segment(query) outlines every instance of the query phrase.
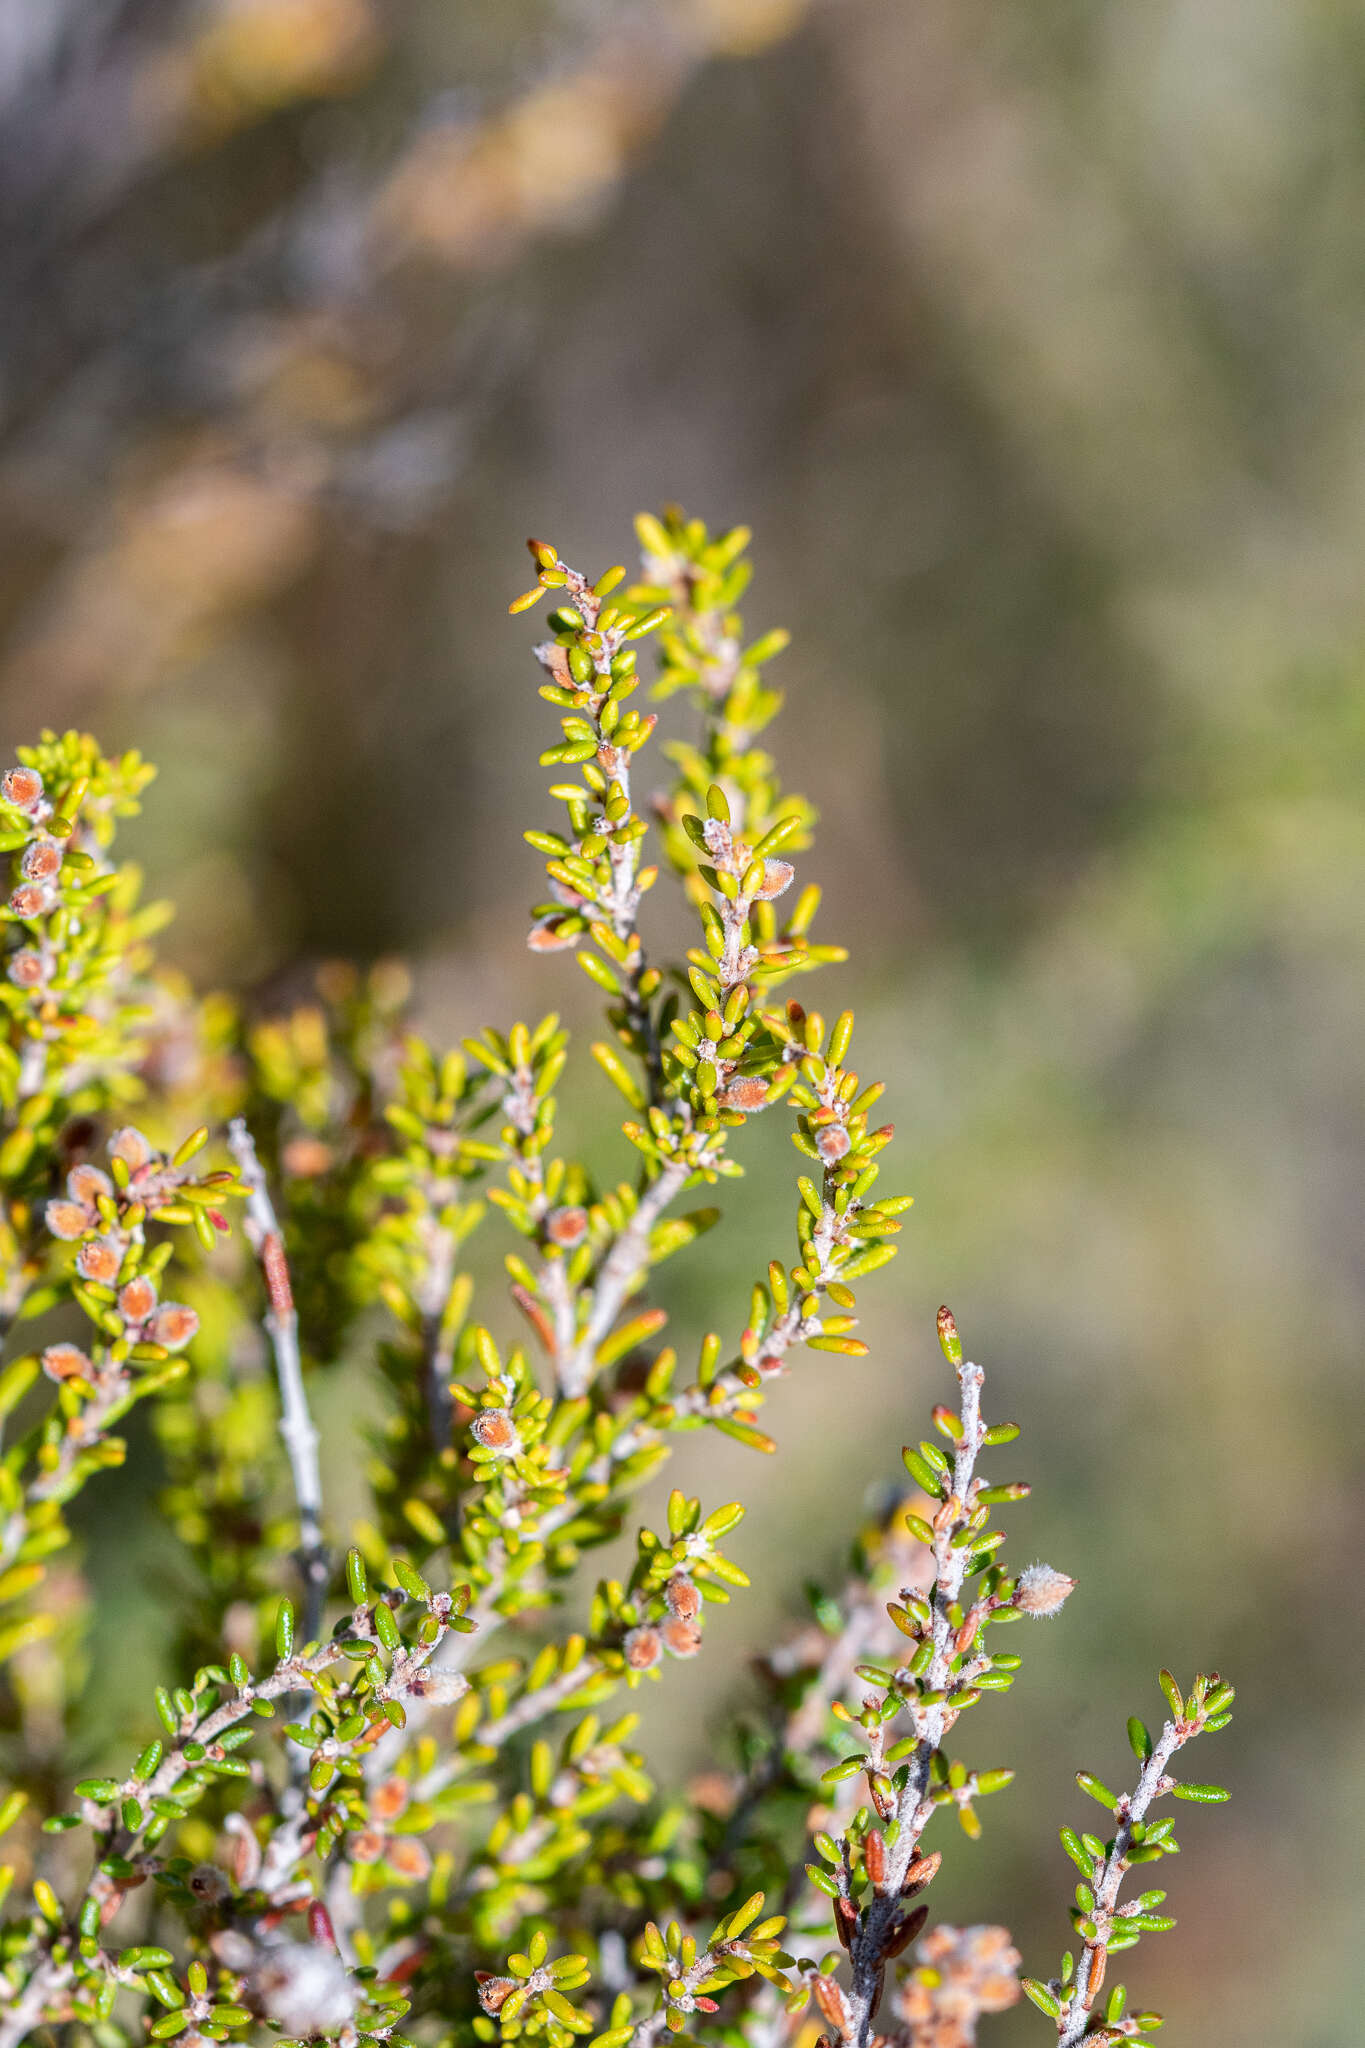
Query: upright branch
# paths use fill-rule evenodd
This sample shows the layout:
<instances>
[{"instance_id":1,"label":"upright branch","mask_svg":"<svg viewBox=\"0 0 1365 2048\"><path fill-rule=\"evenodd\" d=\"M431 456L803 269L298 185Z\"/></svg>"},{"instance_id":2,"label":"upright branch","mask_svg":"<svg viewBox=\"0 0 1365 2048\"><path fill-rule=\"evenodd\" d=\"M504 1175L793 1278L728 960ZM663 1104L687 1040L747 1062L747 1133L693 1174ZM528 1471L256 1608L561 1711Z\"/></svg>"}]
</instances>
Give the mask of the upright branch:
<instances>
[{"instance_id":1,"label":"upright branch","mask_svg":"<svg viewBox=\"0 0 1365 2048\"><path fill-rule=\"evenodd\" d=\"M946 1757L943 1744L961 1714L990 1691L1006 1691L1021 1660L986 1648L986 1625L1058 1612L1074 1583L1048 1566L1035 1565L1011 1579L995 1558L1004 1533L988 1530L992 1504L1026 1498L1025 1482L985 1487L975 1471L980 1451L1018 1435L1012 1423L988 1428L981 1411L982 1370L964 1358L954 1319L946 1308L939 1310L939 1341L959 1380L960 1411L937 1407L933 1417L950 1453L928 1441L903 1453L907 1468L934 1505L931 1518L911 1512L906 1525L931 1553L933 1577L927 1596L908 1586L887 1611L913 1649L891 1672L867 1665L860 1673L874 1685L854 1723L865 1747L825 1774L831 1785L863 1774L871 1802L837 1846L827 1836L816 1844L833 1873L814 1872L834 1898L836 1931L851 1960L848 1990L826 1973L815 1981L820 2007L847 2048L869 2048L887 1966L923 1926L927 1908L914 1902L935 1876L941 1857L921 1851L923 1832L939 1805L953 1805L967 1834L980 1832L975 1801L1007 1786L1014 1774L1007 1770L973 1772Z\"/></svg>"},{"instance_id":2,"label":"upright branch","mask_svg":"<svg viewBox=\"0 0 1365 2048\"><path fill-rule=\"evenodd\" d=\"M1090 1771L1077 1772L1077 1784L1112 1815L1116 1830L1107 1842L1065 1827L1060 1833L1063 1847L1082 1875L1071 1916L1084 1944L1078 1960L1068 1952L1058 1975L1046 1983L1026 1979L1023 1988L1036 2005L1056 2022L1059 2048L1077 2048L1083 2040L1096 2048L1153 2031L1162 2024L1160 2015L1149 2010L1127 2014L1125 1986L1113 1987L1098 2026L1091 2023L1105 1981L1110 1954L1136 1945L1142 1933L1169 1930L1176 1922L1159 1911L1167 1895L1163 1889L1148 1890L1120 1905L1122 1882L1131 1869L1179 1853L1171 1819L1147 1820L1153 1803L1166 1795L1200 1804L1221 1803L1229 1796L1224 1787L1175 1780L1168 1767L1180 1750L1198 1735L1227 1726L1235 1690L1214 1673L1197 1675L1189 1694L1183 1697L1168 1670L1159 1677L1171 1713L1155 1740L1137 1716L1128 1721L1128 1738L1142 1769L1132 1793L1115 1794Z\"/></svg>"},{"instance_id":3,"label":"upright branch","mask_svg":"<svg viewBox=\"0 0 1365 2048\"><path fill-rule=\"evenodd\" d=\"M1021 1658L997 1651L995 1626L1059 1610L1073 1581L1045 1564L1007 1572L990 1512L1029 1488L983 1483L982 1454L1017 1434L983 1415L983 1380L944 1309L938 1331L960 1398L903 1457L919 1493L861 1542L845 1602L813 1596L816 1627L766 1661L769 1714L686 1799L655 1792L627 1698L704 1652L712 1609L749 1585L727 1547L745 1509L673 1492L557 1626L553 1610L590 1555L624 1536L631 1493L661 1471L678 1433L703 1427L770 1454L760 1411L801 1346L845 1363L864 1354L855 1289L894 1257L909 1197L880 1193L883 1085L852 1066L853 1014L791 1000L787 982L844 956L812 936L820 889L799 875L816 813L781 783L765 738L783 700L767 677L785 633L744 634L747 539L672 510L640 520L641 580L589 579L535 541L536 586L513 609L553 596L539 676L564 730L545 755L562 828L526 834L546 858L549 898L534 909L533 948L575 954L606 1004L595 1060L626 1103L617 1165L605 1174L563 1150L558 1103L570 1076L568 1035L554 1012L441 1050L399 1030L403 971L321 969L316 1002L261 1020L154 978L135 876L107 857L114 820L132 811L149 771L76 735L45 735L0 781L0 847L15 863L0 938L0 1323L62 1310L78 1332L0 1369L0 1418L16 1416L0 1458L0 1661L15 1660L7 1722L57 1729L80 1619L44 1575L69 1536L62 1510L86 1479L121 1460L120 1417L149 1393L171 1477L170 1512L204 1578L184 1684L163 1687L129 1769L75 1781L65 1810L25 1818L26 1797L52 1785L56 1740L10 1746L24 1778L0 1808L18 1851L0 1878L23 1895L0 1929L0 2048L69 2026L96 2039L403 2043L658 2048L667 2036L783 2048L811 1997L842 2048L972 2048L977 2021L1018 1998L1017 1954L1003 1926L923 1928L942 1851L925 1834L940 1807L975 1836L981 1802L1011 1780L948 1753L960 1714L1011 1683ZM1113 1815L1112 1840L1062 1834L1077 1866L1079 1958L1029 1990L1066 2048L1124 2039L1156 2023L1103 1983L1108 1955L1165 1922L1159 1892L1121 1900L1123 1873L1175 1848L1155 1800L1223 1796L1171 1776L1182 1743L1225 1720L1230 1689L1201 1677L1156 1738L1130 1723L1141 1777L1122 1799L1080 1774ZM659 1266L723 1223L715 1188L738 1174L749 1119L773 1111L796 1149L793 1241L684 1368L649 1289ZM239 1195L260 1271L299 1525L302 1641L259 1530L276 1408L259 1376L231 1376L231 1335L255 1317L226 1261L196 1275L190 1303L163 1299L178 1227L214 1246ZM374 1346L384 1400L370 1427L342 1611L329 1635L319 1455L300 1364L325 1372L376 1302L391 1316ZM682 960L646 958L649 834L696 918ZM690 703L693 736L667 743L663 793L642 802L640 755L656 729L639 693ZM505 1287L483 1308L463 1248L485 1217L505 1225ZM211 1129L229 1120L236 1173L195 1164ZM176 1151L165 1141L197 1090L202 1123ZM793 1863L792 1832L805 1816L813 1860ZM908 1973L885 2001L885 1971L904 1955ZM147 1136L122 1106L146 1098Z\"/></svg>"},{"instance_id":4,"label":"upright branch","mask_svg":"<svg viewBox=\"0 0 1365 2048\"><path fill-rule=\"evenodd\" d=\"M542 766L580 767L584 782L553 789L567 803L569 834L526 832L528 841L549 856L547 869L554 900L538 907L528 943L546 952L572 946L588 932L610 964L593 959L592 977L622 1005L622 1033L644 1066L650 1100L659 1100L663 1084L658 1037L651 1006L662 976L647 964L637 924L642 897L657 879L657 869L640 866L640 848L649 826L634 808L631 764L654 730L656 717L625 706L639 684L634 641L656 630L666 615L607 603L608 596L624 580L625 568L611 568L594 583L562 561L549 543L527 542L539 573L536 585L511 605L514 613L538 601L548 589L565 594L551 618L556 637L535 647L536 657L549 678L540 695L563 709L564 742L541 755Z\"/></svg>"},{"instance_id":5,"label":"upright branch","mask_svg":"<svg viewBox=\"0 0 1365 2048\"><path fill-rule=\"evenodd\" d=\"M260 1265L267 1297L265 1327L272 1347L281 1402L280 1431L292 1477L300 1525L299 1562L305 1589L305 1641L315 1641L319 1636L331 1569L322 1531L323 1498L318 1453L318 1435L309 1410L303 1380L298 1327L282 1233L255 1145L244 1119L238 1117L229 1126L229 1145L248 1194L245 1229Z\"/></svg>"}]
</instances>

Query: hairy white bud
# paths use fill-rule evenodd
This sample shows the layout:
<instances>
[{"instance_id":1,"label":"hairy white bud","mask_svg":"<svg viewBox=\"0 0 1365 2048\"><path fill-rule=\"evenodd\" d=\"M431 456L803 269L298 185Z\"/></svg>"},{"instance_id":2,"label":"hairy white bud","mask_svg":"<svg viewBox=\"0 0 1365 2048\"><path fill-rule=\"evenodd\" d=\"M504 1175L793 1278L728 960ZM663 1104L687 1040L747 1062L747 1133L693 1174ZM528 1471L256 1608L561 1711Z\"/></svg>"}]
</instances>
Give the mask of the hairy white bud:
<instances>
[{"instance_id":1,"label":"hairy white bud","mask_svg":"<svg viewBox=\"0 0 1365 2048\"><path fill-rule=\"evenodd\" d=\"M1056 1616L1075 1587L1075 1580L1046 1564L1036 1563L1024 1569L1017 1581L1014 1602L1023 1612L1035 1618Z\"/></svg>"}]
</instances>

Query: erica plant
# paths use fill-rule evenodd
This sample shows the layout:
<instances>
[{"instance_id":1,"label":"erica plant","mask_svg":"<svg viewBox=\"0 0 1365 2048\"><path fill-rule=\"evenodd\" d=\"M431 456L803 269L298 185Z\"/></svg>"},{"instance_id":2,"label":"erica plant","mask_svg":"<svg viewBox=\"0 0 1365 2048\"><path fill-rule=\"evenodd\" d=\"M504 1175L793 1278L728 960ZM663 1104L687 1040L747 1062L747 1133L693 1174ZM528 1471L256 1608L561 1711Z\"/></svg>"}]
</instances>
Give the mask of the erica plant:
<instances>
[{"instance_id":1,"label":"erica plant","mask_svg":"<svg viewBox=\"0 0 1365 2048\"><path fill-rule=\"evenodd\" d=\"M747 539L670 512L638 521L643 570L587 579L539 541L521 611L549 595L548 637L534 650L562 735L545 750L554 820L524 833L546 862L529 945L575 958L601 994L606 1021L590 1053L624 1100L616 1162L605 1180L556 1145L556 1106L581 1073L557 1014L439 1049L406 1030L402 970L324 968L315 999L282 1016L192 994L153 954L162 915L111 849L153 771L73 733L22 748L0 785L0 845L12 863L0 1005L0 1309L9 1344L0 1384L0 1602L8 1917L0 1934L0 2042L285 2041L651 2045L670 2035L768 2048L790 2041L956 2048L1026 1991L1065 2047L1133 2038L1161 2024L1110 1980L1109 1958L1169 1922L1151 1870L1177 1849L1164 1799L1222 1799L1176 1769L1187 1742L1226 1723L1232 1692L1215 1673L1165 1690L1162 1725L1128 1724L1138 1772L1129 1792L1077 1775L1106 1816L1100 1833L1061 1832L1077 1873L1074 1946L1052 1977L1024 1980L1006 1928L934 1924L931 1894L951 1817L972 1837L1010 1770L970 1770L953 1752L957 1720L1014 1680L1013 1623L1059 1612L1073 1581L1051 1565L1010 1566L991 1515L1029 1490L979 1466L1018 1431L985 1418L983 1382L945 1308L938 1329L956 1392L904 1458L911 1486L880 1527L861 1533L846 1586L815 1598L812 1625L762 1653L768 1717L715 1757L705 1799L661 1795L637 1747L631 1695L706 1650L706 1611L749 1585L730 1551L743 1505L651 1490L619 1576L599 1579L567 1628L559 1605L668 1461L678 1432L710 1429L769 1454L763 1407L803 1351L858 1357L857 1290L893 1258L908 1197L882 1191L881 1085L852 1067L852 1014L825 1017L783 992L844 954L813 937L820 892L804 871L815 812L782 787L762 739L781 702L766 673L786 636L743 637ZM156 1442L175 1658L131 1727L110 1726L86 1649L91 1603L66 1508L89 1482L114 1492L129 1411L145 1403ZM712 1191L741 1172L748 1124L780 1118L798 1153L793 1238L754 1285L747 1320L679 1358L649 1291L655 1269L725 1222ZM309 1390L366 1357L384 1393L346 1474L320 1459ZM695 915L695 945L681 963L651 957L646 912L666 872ZM698 713L656 770L645 765L660 702L681 695ZM505 1276L475 1299L474 1233L497 1239ZM334 1502L369 1500L348 1528Z\"/></svg>"}]
</instances>

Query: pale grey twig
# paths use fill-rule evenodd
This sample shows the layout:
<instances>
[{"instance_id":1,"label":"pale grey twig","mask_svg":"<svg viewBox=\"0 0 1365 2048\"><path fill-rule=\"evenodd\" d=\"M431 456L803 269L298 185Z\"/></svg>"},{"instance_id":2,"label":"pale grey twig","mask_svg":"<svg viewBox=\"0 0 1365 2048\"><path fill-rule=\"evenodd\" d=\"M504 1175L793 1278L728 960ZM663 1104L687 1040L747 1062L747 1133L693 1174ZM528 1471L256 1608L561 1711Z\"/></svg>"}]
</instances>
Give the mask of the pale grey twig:
<instances>
[{"instance_id":1,"label":"pale grey twig","mask_svg":"<svg viewBox=\"0 0 1365 2048\"><path fill-rule=\"evenodd\" d=\"M845 2037L851 2048L869 2048L888 1953L901 1909L901 1894L933 1807L929 1797L932 1758L958 1714L946 1699L937 1704L914 1709L917 1740L906 1783L895 1805L895 1841L886 1845L884 1871L851 1942L852 1982L848 2000L850 2021ZM970 1509L975 1463L986 1434L979 1404L984 1372L971 1362L956 1367L961 1391L961 1437L956 1441L952 1493L956 1513L941 1510L934 1523L935 1584L932 1603L933 1658L923 1680L925 1689L943 1694L965 1683L968 1675L951 1672L960 1628L948 1615L959 1597L970 1553L968 1546L953 1547L952 1537Z\"/></svg>"},{"instance_id":2,"label":"pale grey twig","mask_svg":"<svg viewBox=\"0 0 1365 2048\"><path fill-rule=\"evenodd\" d=\"M260 1262L267 1292L268 1308L264 1321L274 1354L281 1405L280 1433L290 1465L299 1516L300 1532L299 1558L305 1589L303 1641L311 1642L319 1636L329 1576L329 1561L321 1526L323 1504L318 1452L318 1433L310 1415L303 1383L297 1321L281 1230L252 1136L243 1117L229 1123L229 1146L240 1174L250 1190L245 1221L246 1234Z\"/></svg>"},{"instance_id":3,"label":"pale grey twig","mask_svg":"<svg viewBox=\"0 0 1365 2048\"><path fill-rule=\"evenodd\" d=\"M1116 1810L1117 1826L1114 1839L1093 1888L1096 1901L1090 1915L1099 1929L1098 1937L1085 1942L1069 1992L1058 2017L1058 2048L1076 2048L1086 2035L1092 2005L1103 1985L1108 1951L1108 1939L1118 1912L1118 1897L1137 1830L1153 1800L1173 1788L1165 1770L1172 1757L1199 1729L1199 1725L1167 1720L1142 1770L1135 1791L1122 1797Z\"/></svg>"},{"instance_id":4,"label":"pale grey twig","mask_svg":"<svg viewBox=\"0 0 1365 2048\"><path fill-rule=\"evenodd\" d=\"M635 1278L647 1264L651 1229L694 1171L697 1162L676 1157L668 1162L644 1191L631 1218L614 1243L594 1283L589 1317L569 1356L557 1361L561 1389L567 1399L581 1397L591 1380L597 1350L606 1337L623 1306Z\"/></svg>"}]
</instances>

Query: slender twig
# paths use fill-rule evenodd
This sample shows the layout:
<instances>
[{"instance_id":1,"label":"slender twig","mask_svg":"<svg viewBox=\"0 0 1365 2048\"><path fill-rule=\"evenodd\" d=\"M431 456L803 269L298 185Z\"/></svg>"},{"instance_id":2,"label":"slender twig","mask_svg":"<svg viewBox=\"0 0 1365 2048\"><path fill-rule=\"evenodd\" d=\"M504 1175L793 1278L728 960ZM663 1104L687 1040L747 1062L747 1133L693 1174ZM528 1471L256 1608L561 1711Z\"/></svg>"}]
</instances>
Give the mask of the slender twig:
<instances>
[{"instance_id":1,"label":"slender twig","mask_svg":"<svg viewBox=\"0 0 1365 2048\"><path fill-rule=\"evenodd\" d=\"M1116 1809L1117 1825L1115 1836L1093 1887L1095 1903L1090 1915L1099 1930L1095 1938L1087 1940L1058 2018L1058 2048L1076 2048L1085 2036L1093 2004L1103 1986L1108 1954L1108 1943L1118 1911L1118 1897L1138 1829L1154 1799L1173 1789L1165 1770L1174 1754L1202 1728L1202 1720L1187 1721L1183 1717L1176 1721L1167 1720L1131 1794L1122 1796Z\"/></svg>"},{"instance_id":2,"label":"slender twig","mask_svg":"<svg viewBox=\"0 0 1365 2048\"><path fill-rule=\"evenodd\" d=\"M303 1383L298 1328L282 1234L251 1134L243 1118L234 1118L229 1126L229 1145L243 1180L250 1188L245 1229L261 1265L269 1304L264 1324L272 1345L281 1400L280 1433L290 1465L300 1522L299 1560L305 1588L304 1641L314 1641L320 1633L330 1570L321 1524L323 1502L318 1454L318 1433L310 1415Z\"/></svg>"},{"instance_id":3,"label":"slender twig","mask_svg":"<svg viewBox=\"0 0 1365 2048\"><path fill-rule=\"evenodd\" d=\"M603 1263L594 1285L588 1318L569 1355L558 1361L559 1382L566 1399L581 1397L592 1379L596 1350L608 1334L629 1293L634 1280L648 1262L650 1231L696 1168L694 1160L675 1159L668 1162L643 1193L634 1212Z\"/></svg>"},{"instance_id":4,"label":"slender twig","mask_svg":"<svg viewBox=\"0 0 1365 2048\"><path fill-rule=\"evenodd\" d=\"M428 1220L425 1246L426 1264L416 1297L421 1319L424 1384L433 1454L439 1456L450 1442L453 1412L450 1381L453 1364L453 1343L447 1331L446 1317L454 1278L457 1245L454 1231L432 1219Z\"/></svg>"},{"instance_id":5,"label":"slender twig","mask_svg":"<svg viewBox=\"0 0 1365 2048\"><path fill-rule=\"evenodd\" d=\"M946 1700L915 1712L917 1742L894 1813L894 1841L886 1841L883 1871L851 1942L852 1983L849 1996L850 2024L844 2038L852 2048L866 2048L871 2039L887 1956L901 1911L901 1895L922 1834L934 1809L929 1796L933 1756L958 1714ZM956 1368L961 1390L961 1434L956 1443L952 1493L935 1518L933 1545L936 1576L932 1602L932 1660L922 1681L925 1690L943 1695L954 1685L963 1685L966 1675L951 1672L961 1626L949 1616L959 1597L969 1558L968 1547L952 1543L971 1502L975 1462L986 1436L979 1403L984 1372L973 1363L965 1362Z\"/></svg>"}]
</instances>

